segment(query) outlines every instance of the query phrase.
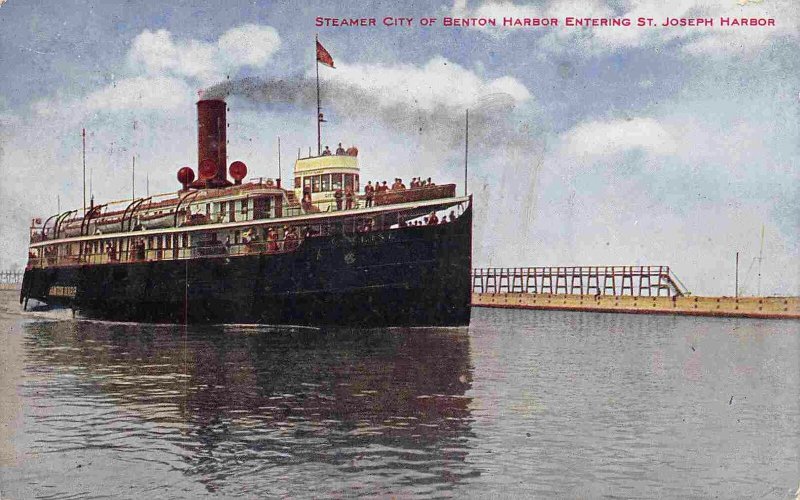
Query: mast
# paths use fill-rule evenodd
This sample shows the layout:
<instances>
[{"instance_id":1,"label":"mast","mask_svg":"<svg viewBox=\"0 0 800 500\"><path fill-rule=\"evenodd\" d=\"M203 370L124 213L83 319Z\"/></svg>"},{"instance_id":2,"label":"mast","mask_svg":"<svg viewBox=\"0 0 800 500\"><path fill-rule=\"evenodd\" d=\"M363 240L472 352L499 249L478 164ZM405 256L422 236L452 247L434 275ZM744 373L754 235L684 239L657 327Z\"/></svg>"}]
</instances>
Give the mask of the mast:
<instances>
[{"instance_id":1,"label":"mast","mask_svg":"<svg viewBox=\"0 0 800 500\"><path fill-rule=\"evenodd\" d=\"M469 111L467 108L466 113L465 141L465 149L464 172L464 195L466 196L468 193L467 177L468 169L468 150L469 128Z\"/></svg>"},{"instance_id":2,"label":"mast","mask_svg":"<svg viewBox=\"0 0 800 500\"><path fill-rule=\"evenodd\" d=\"M736 255L735 262L735 297L738 298L739 294L739 285L738 287L739 279L739 253L737 250Z\"/></svg>"},{"instance_id":3,"label":"mast","mask_svg":"<svg viewBox=\"0 0 800 500\"><path fill-rule=\"evenodd\" d=\"M135 118L133 121L133 130L131 142L132 146L131 147L133 153L132 156L132 200L135 200L135 138L136 128L137 124Z\"/></svg>"},{"instance_id":4,"label":"mast","mask_svg":"<svg viewBox=\"0 0 800 500\"><path fill-rule=\"evenodd\" d=\"M762 223L761 233L761 237L759 254L758 261L758 269L757 292L757 296L761 296L761 268L763 257L764 238L765 232L765 228Z\"/></svg>"},{"instance_id":5,"label":"mast","mask_svg":"<svg viewBox=\"0 0 800 500\"><path fill-rule=\"evenodd\" d=\"M278 186L280 186L281 174L281 147L280 138L278 135L277 139L278 147Z\"/></svg>"},{"instance_id":6,"label":"mast","mask_svg":"<svg viewBox=\"0 0 800 500\"><path fill-rule=\"evenodd\" d=\"M321 121L322 123L321 114L320 87L319 76L319 58L317 55L318 35L315 35L315 52L316 78L317 106L317 113L316 118L317 122L318 148L318 156L322 155L321 154Z\"/></svg>"},{"instance_id":7,"label":"mast","mask_svg":"<svg viewBox=\"0 0 800 500\"><path fill-rule=\"evenodd\" d=\"M83 168L83 207L84 217L86 214L86 154L86 140L85 127L82 130L82 146Z\"/></svg>"},{"instance_id":8,"label":"mast","mask_svg":"<svg viewBox=\"0 0 800 500\"><path fill-rule=\"evenodd\" d=\"M135 200L135 153L132 157L132 200Z\"/></svg>"}]
</instances>

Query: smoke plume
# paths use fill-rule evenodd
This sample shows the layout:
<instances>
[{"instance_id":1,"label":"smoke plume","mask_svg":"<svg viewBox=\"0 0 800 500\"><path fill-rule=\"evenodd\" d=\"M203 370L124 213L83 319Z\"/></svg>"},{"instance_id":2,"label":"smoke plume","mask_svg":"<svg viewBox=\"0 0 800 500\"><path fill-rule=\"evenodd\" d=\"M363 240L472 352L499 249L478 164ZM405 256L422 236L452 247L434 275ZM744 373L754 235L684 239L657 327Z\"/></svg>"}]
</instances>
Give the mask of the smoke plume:
<instances>
[{"instance_id":1,"label":"smoke plume","mask_svg":"<svg viewBox=\"0 0 800 500\"><path fill-rule=\"evenodd\" d=\"M410 136L422 136L427 140L434 140L451 149L462 149L464 140L465 108L449 104L421 106L411 90L399 89L404 98L385 99L380 89L334 80L321 81L323 112L327 120L331 114L340 120L373 120L393 131ZM494 148L511 148L535 153L542 150L540 127L531 119L517 112L518 104L511 95L499 91L475 96L469 104L471 147L490 146ZM286 78L266 79L254 77L225 81L203 91L203 98L224 98L235 96L243 99L247 102L274 110L289 109L313 110L316 106L316 81L300 74Z\"/></svg>"}]
</instances>

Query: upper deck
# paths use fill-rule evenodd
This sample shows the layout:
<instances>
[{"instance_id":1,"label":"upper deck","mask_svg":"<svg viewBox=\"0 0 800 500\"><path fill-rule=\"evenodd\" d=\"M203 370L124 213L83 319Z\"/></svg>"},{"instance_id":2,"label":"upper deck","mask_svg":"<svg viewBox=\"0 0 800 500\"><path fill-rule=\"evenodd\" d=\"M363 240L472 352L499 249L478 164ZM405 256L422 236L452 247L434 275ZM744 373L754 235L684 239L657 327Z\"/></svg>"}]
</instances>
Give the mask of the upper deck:
<instances>
[{"instance_id":1,"label":"upper deck","mask_svg":"<svg viewBox=\"0 0 800 500\"><path fill-rule=\"evenodd\" d=\"M151 229L141 227L113 233L43 239L30 245L28 268L107 264L127 262L172 260L221 255L235 256L257 253L285 253L298 249L306 238L339 234L352 234L454 222L469 206L471 197L454 197L411 200L420 195L419 190L409 190L409 198L399 203L368 207L362 205L352 209L304 212L254 220L220 221ZM439 185L438 189L427 189L432 193L447 187Z\"/></svg>"}]
</instances>

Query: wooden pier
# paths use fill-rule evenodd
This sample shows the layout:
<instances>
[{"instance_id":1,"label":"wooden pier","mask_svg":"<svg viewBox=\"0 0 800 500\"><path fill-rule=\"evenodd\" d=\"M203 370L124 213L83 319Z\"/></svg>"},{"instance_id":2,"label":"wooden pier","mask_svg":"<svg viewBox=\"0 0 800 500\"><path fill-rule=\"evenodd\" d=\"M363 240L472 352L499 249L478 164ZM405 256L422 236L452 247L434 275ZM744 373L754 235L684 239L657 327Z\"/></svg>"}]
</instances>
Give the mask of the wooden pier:
<instances>
[{"instance_id":1,"label":"wooden pier","mask_svg":"<svg viewBox=\"0 0 800 500\"><path fill-rule=\"evenodd\" d=\"M571 267L543 267L475 269L472 278L472 306L480 307L625 313L739 317L775 319L800 319L800 297L708 297L692 296L668 266L575 266Z\"/></svg>"},{"instance_id":2,"label":"wooden pier","mask_svg":"<svg viewBox=\"0 0 800 500\"><path fill-rule=\"evenodd\" d=\"M19 290L22 282L23 272L14 270L16 271L0 271L0 291L5 290Z\"/></svg>"}]
</instances>

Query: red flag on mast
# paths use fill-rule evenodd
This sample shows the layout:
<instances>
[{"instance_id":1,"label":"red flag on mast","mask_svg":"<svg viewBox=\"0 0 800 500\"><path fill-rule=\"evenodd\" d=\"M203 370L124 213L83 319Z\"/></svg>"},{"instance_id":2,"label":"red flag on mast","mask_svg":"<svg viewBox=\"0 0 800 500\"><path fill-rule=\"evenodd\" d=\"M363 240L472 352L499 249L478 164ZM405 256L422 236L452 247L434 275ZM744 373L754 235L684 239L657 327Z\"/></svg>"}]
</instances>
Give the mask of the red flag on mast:
<instances>
[{"instance_id":1,"label":"red flag on mast","mask_svg":"<svg viewBox=\"0 0 800 500\"><path fill-rule=\"evenodd\" d=\"M317 61L323 64L332 68L335 68L333 59L329 53L322 45L317 39L316 44L316 57Z\"/></svg>"}]
</instances>

